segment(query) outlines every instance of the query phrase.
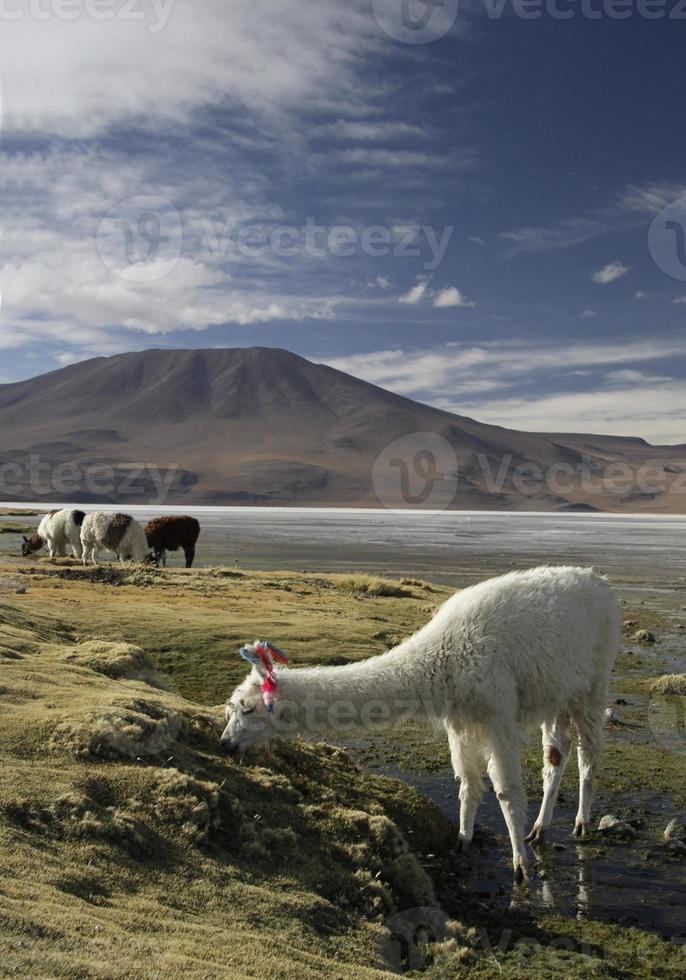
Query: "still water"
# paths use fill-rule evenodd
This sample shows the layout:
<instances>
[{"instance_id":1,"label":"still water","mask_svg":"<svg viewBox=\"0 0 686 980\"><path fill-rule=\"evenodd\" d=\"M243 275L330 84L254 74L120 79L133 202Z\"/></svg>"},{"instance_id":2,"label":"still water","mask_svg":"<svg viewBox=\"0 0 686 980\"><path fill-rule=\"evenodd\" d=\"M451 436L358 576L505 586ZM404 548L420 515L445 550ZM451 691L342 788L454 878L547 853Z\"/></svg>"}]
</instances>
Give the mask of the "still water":
<instances>
[{"instance_id":1,"label":"still water","mask_svg":"<svg viewBox=\"0 0 686 980\"><path fill-rule=\"evenodd\" d=\"M451 581L470 572L483 576L484 572L551 561L590 564L613 574L652 580L663 578L678 580L686 576L686 516L608 515L488 512L434 512L346 509L274 508L187 508L131 507L126 510L142 521L162 513L185 512L198 518L202 527L197 556L198 566L225 564L248 568L324 571L367 570L392 576L411 575ZM41 504L41 511L60 505ZM0 504L0 508L26 505Z\"/></svg>"}]
</instances>

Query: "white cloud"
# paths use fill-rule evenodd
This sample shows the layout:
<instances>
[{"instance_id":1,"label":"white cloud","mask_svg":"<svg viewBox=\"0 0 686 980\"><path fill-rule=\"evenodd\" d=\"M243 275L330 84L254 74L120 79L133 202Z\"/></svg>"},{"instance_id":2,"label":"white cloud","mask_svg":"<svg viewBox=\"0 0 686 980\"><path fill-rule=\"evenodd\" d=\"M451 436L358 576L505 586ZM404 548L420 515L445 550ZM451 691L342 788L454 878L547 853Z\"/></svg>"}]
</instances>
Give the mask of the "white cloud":
<instances>
[{"instance_id":1,"label":"white cloud","mask_svg":"<svg viewBox=\"0 0 686 980\"><path fill-rule=\"evenodd\" d=\"M505 398L471 404L460 402L459 410L476 416L479 420L522 430L545 432L580 432L643 437L655 445L684 442L684 417L686 413L686 386L680 381L673 379L668 383L637 385L633 383L583 392L564 392L540 396Z\"/></svg>"},{"instance_id":2,"label":"white cloud","mask_svg":"<svg viewBox=\"0 0 686 980\"><path fill-rule=\"evenodd\" d=\"M445 287L437 292L433 299L433 307L438 308L465 307L474 307L475 303L466 299L458 288L454 287Z\"/></svg>"},{"instance_id":3,"label":"white cloud","mask_svg":"<svg viewBox=\"0 0 686 980\"><path fill-rule=\"evenodd\" d=\"M644 291L640 290L635 293L634 299L639 300L645 300L649 298L649 294Z\"/></svg>"},{"instance_id":4,"label":"white cloud","mask_svg":"<svg viewBox=\"0 0 686 980\"><path fill-rule=\"evenodd\" d=\"M347 164L359 164L371 167L396 168L431 168L444 166L445 158L438 154L430 154L420 151L415 151L402 149L394 150L361 147L352 149L344 150L340 154L340 159Z\"/></svg>"},{"instance_id":5,"label":"white cloud","mask_svg":"<svg viewBox=\"0 0 686 980\"><path fill-rule=\"evenodd\" d=\"M686 387L681 380L645 371L645 363L686 358L686 340L658 336L644 340L618 338L612 342L584 343L533 343L525 339L474 345L452 343L436 348L411 350L394 349L328 360L329 365L399 393L453 412L507 427L543 431L590 431L642 436L654 442L683 442ZM583 390L548 394L521 395L522 388L536 392L550 385L551 376L555 376L556 386L562 388L568 376L583 380Z\"/></svg>"},{"instance_id":6,"label":"white cloud","mask_svg":"<svg viewBox=\"0 0 686 980\"><path fill-rule=\"evenodd\" d=\"M621 369L608 372L604 375L604 380L611 384L644 384L649 383L653 384L665 382L668 383L674 380L669 375L661 376L656 374L635 369Z\"/></svg>"},{"instance_id":7,"label":"white cloud","mask_svg":"<svg viewBox=\"0 0 686 980\"><path fill-rule=\"evenodd\" d=\"M127 161L103 152L73 150L14 157L0 154L0 198L3 210L4 233L0 241L0 256L3 315L0 324L0 347L19 347L35 340L64 344L70 357L76 348L106 350L111 335L119 331L164 335L180 329L205 330L208 326L229 323L245 325L276 320L331 319L342 296L293 292L274 272L279 270L279 259L269 254L259 259L246 258L229 248L218 251L201 219L206 218L204 188L191 176L169 188L153 165ZM104 239L97 234L103 215L117 202L132 196L193 198L193 207L183 209L183 237L171 268L154 255L144 266L152 282L131 282L123 247L123 233L117 232L118 245L109 266L100 258ZM252 188L252 201L237 197L230 213L241 220L270 213L258 183ZM233 190L228 179L224 191L226 200ZM109 247L111 234L104 242Z\"/></svg>"},{"instance_id":8,"label":"white cloud","mask_svg":"<svg viewBox=\"0 0 686 980\"><path fill-rule=\"evenodd\" d=\"M390 121L374 122L365 122L340 120L328 127L334 136L339 139L355 141L376 142L383 142L403 138L423 136L423 131L420 127L401 122Z\"/></svg>"},{"instance_id":9,"label":"white cloud","mask_svg":"<svg viewBox=\"0 0 686 980\"><path fill-rule=\"evenodd\" d=\"M549 226L526 226L502 232L499 236L502 240L509 243L509 254L514 255L521 253L570 248L611 232L623 231L647 225L657 212L673 201L686 195L686 184L653 181L642 185L631 185L619 194L615 200L604 207L578 217L567 218Z\"/></svg>"},{"instance_id":10,"label":"white cloud","mask_svg":"<svg viewBox=\"0 0 686 980\"><path fill-rule=\"evenodd\" d=\"M649 182L643 185L628 187L620 197L621 206L627 210L636 212L649 216L653 216L659 211L670 203L686 194L686 184L659 182Z\"/></svg>"},{"instance_id":11,"label":"white cloud","mask_svg":"<svg viewBox=\"0 0 686 980\"><path fill-rule=\"evenodd\" d=\"M599 314L595 311L590 309L586 309L582 312L581 317L582 319L597 318Z\"/></svg>"},{"instance_id":12,"label":"white cloud","mask_svg":"<svg viewBox=\"0 0 686 980\"><path fill-rule=\"evenodd\" d=\"M682 304L686 304L686 295L685 295L677 297L673 300L673 304L680 305Z\"/></svg>"},{"instance_id":13,"label":"white cloud","mask_svg":"<svg viewBox=\"0 0 686 980\"><path fill-rule=\"evenodd\" d=\"M224 0L167 0L166 4L139 3L134 6L146 15L143 20L117 17L103 22L82 14L71 20L27 16L14 20L3 19L0 48L3 76L3 129L48 132L81 137L97 134L117 123L139 122L153 115L158 122L183 123L199 108L227 103L251 107L252 111L270 113L307 103L312 109L322 100L354 98L357 67L376 42L363 4L353 1L342 6L334 0L303 4L295 0L251 0L245 3L228 3ZM154 12L156 7L169 13L167 24Z\"/></svg>"},{"instance_id":14,"label":"white cloud","mask_svg":"<svg viewBox=\"0 0 686 980\"><path fill-rule=\"evenodd\" d=\"M592 281L598 284L608 284L614 282L628 273L629 268L620 261L615 261L603 267L592 275Z\"/></svg>"},{"instance_id":15,"label":"white cloud","mask_svg":"<svg viewBox=\"0 0 686 980\"><path fill-rule=\"evenodd\" d=\"M423 299L428 287L428 282L425 280L420 280L406 293L399 297L398 302L405 305L416 305Z\"/></svg>"},{"instance_id":16,"label":"white cloud","mask_svg":"<svg viewBox=\"0 0 686 980\"><path fill-rule=\"evenodd\" d=\"M607 230L607 221L597 218L582 218L563 220L557 226L547 227L537 226L520 228L500 233L499 237L510 244L509 253L515 255L521 253L564 249L585 242Z\"/></svg>"}]
</instances>

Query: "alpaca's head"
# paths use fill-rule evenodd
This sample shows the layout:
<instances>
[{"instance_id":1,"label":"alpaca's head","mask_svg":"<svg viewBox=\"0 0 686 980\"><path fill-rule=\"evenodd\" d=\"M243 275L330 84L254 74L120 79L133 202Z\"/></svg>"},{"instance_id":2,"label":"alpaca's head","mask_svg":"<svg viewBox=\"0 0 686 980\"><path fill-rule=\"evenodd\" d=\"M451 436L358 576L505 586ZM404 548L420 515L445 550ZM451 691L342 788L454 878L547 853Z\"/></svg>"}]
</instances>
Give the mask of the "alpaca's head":
<instances>
[{"instance_id":1,"label":"alpaca's head","mask_svg":"<svg viewBox=\"0 0 686 980\"><path fill-rule=\"evenodd\" d=\"M254 666L249 675L234 691L225 707L226 726L221 737L221 743L224 750L231 755L242 752L250 747L269 740L276 734L278 706L274 705L272 711L268 710L262 689L266 675Z\"/></svg>"},{"instance_id":2,"label":"alpaca's head","mask_svg":"<svg viewBox=\"0 0 686 980\"><path fill-rule=\"evenodd\" d=\"M40 535L34 533L30 538L23 535L22 551L22 555L26 557L42 549L45 543Z\"/></svg>"}]
</instances>

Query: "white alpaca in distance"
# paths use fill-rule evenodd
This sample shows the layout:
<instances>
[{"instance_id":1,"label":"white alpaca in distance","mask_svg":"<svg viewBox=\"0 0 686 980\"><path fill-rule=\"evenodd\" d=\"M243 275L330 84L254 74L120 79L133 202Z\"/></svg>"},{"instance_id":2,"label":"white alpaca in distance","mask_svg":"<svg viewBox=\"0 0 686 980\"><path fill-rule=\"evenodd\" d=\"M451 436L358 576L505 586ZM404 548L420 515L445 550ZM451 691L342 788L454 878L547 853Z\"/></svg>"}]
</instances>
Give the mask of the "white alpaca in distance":
<instances>
[{"instance_id":1,"label":"white alpaca in distance","mask_svg":"<svg viewBox=\"0 0 686 980\"><path fill-rule=\"evenodd\" d=\"M85 516L81 528L81 540L84 566L90 561L97 565L100 551L107 550L115 553L123 564L126 560L138 562L152 562L154 559L147 542L145 534L140 524L127 514L108 512L94 512Z\"/></svg>"},{"instance_id":2,"label":"white alpaca in distance","mask_svg":"<svg viewBox=\"0 0 686 980\"><path fill-rule=\"evenodd\" d=\"M281 734L320 731L327 726L342 731L419 718L443 724L447 733L455 775L460 781L460 844L467 847L472 838L476 810L484 790L482 778L487 771L498 798L511 840L515 878L520 882L529 871L524 832L526 797L522 776L521 748L526 739L525 727L541 725L544 751L543 798L540 813L527 840L541 842L551 820L562 776L569 756L571 723L577 728L580 794L574 834L585 837L590 829L593 782L602 748L604 715L610 672L620 645L620 614L615 596L605 580L588 568L544 566L487 580L452 596L425 626L390 652L344 666L292 669L275 665L272 675L277 687L267 695L262 690L267 671L256 666L227 702L222 745L230 755Z\"/></svg>"}]
</instances>

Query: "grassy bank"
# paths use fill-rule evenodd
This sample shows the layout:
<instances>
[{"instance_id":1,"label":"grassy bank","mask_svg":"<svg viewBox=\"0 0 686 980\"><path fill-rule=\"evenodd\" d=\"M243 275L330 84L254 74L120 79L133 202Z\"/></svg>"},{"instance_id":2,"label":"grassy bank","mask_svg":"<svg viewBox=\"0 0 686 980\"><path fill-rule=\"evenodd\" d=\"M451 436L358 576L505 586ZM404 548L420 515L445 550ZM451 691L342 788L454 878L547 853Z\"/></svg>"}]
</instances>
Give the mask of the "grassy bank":
<instances>
[{"instance_id":1,"label":"grassy bank","mask_svg":"<svg viewBox=\"0 0 686 980\"><path fill-rule=\"evenodd\" d=\"M0 595L0 851L3 868L0 880L0 975L154 978L181 972L190 977L382 977L400 969L400 947L391 932L416 926L417 909L441 910L429 958L414 960L426 977L682 976L685 957L680 947L634 929L561 917L520 904L496 908L475 891L463 860L453 855L454 829L436 806L403 783L370 774L386 759L403 768L425 771L449 768L444 738L416 728L370 738L354 755L332 746L280 742L238 765L218 752L219 705L246 671L236 648L259 635L287 649L293 663L341 663L385 650L425 621L448 592L422 580L390 582L361 575L331 576L106 567L85 570L75 562L42 560L4 567L27 593ZM619 727L608 730L609 746L600 792L606 799L632 785L681 800L686 789L680 753L655 746L641 705L650 702L649 676L665 672L657 651L637 651L620 659L613 689L632 694ZM529 786L538 797L540 757L533 747L526 757Z\"/></svg>"}]
</instances>

